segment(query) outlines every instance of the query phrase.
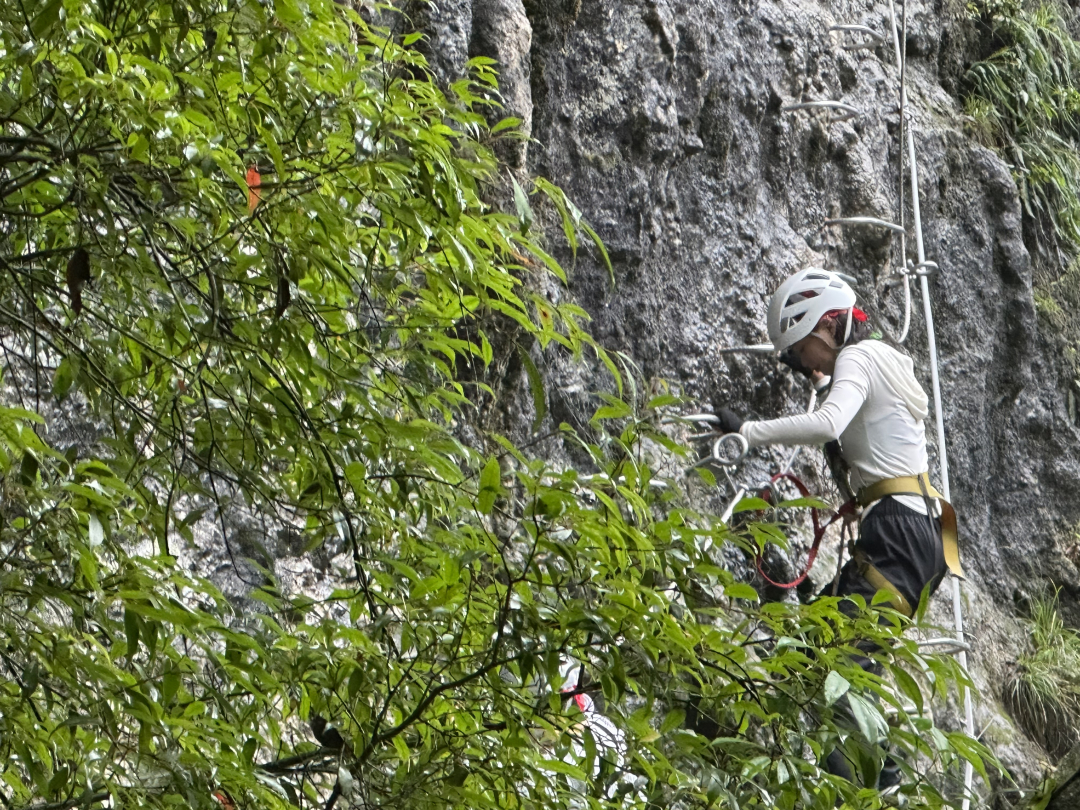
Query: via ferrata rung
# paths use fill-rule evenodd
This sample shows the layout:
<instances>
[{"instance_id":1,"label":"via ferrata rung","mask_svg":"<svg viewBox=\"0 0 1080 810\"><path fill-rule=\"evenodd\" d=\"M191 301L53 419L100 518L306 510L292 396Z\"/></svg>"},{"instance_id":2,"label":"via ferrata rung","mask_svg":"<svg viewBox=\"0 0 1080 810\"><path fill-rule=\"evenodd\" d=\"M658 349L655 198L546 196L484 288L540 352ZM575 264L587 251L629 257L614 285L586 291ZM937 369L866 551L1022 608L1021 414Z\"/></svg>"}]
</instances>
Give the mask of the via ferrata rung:
<instances>
[{"instance_id":1,"label":"via ferrata rung","mask_svg":"<svg viewBox=\"0 0 1080 810\"><path fill-rule=\"evenodd\" d=\"M831 122L838 122L860 116L864 113L858 108L840 101L832 100L811 100L788 105L782 108L781 112L790 112L804 110L832 110L835 114L830 118Z\"/></svg>"},{"instance_id":2,"label":"via ferrata rung","mask_svg":"<svg viewBox=\"0 0 1080 810\"><path fill-rule=\"evenodd\" d=\"M868 36L868 40L840 45L845 51L851 51L874 48L884 43L885 37L873 29L868 26L862 25L847 24L845 25L836 25L830 26L829 30L850 34L862 34Z\"/></svg>"},{"instance_id":3,"label":"via ferrata rung","mask_svg":"<svg viewBox=\"0 0 1080 810\"><path fill-rule=\"evenodd\" d=\"M883 228L899 234L905 234L906 232L903 226L876 217L864 216L851 216L826 219L823 223L824 226L838 225L843 226L870 226Z\"/></svg>"}]
</instances>

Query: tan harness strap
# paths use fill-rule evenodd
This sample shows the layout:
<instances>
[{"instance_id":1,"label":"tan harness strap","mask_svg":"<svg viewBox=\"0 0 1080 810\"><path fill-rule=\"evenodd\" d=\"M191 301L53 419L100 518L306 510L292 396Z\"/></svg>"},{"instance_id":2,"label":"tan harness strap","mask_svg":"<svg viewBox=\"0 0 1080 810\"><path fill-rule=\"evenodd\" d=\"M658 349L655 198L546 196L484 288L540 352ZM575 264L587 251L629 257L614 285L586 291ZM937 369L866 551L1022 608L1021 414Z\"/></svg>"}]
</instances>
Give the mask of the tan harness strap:
<instances>
[{"instance_id":1,"label":"tan harness strap","mask_svg":"<svg viewBox=\"0 0 1080 810\"><path fill-rule=\"evenodd\" d=\"M907 495L938 499L941 505L941 528L944 556L950 570L956 577L965 578L959 559L957 520L955 510L931 484L927 473L923 472L916 476L906 476L883 480L859 490L856 496L856 500L860 506L864 507L886 496Z\"/></svg>"},{"instance_id":2,"label":"tan harness strap","mask_svg":"<svg viewBox=\"0 0 1080 810\"><path fill-rule=\"evenodd\" d=\"M895 585L885 577L879 569L870 562L865 552L857 545L852 548L853 559L860 574L872 587L879 591L883 590L889 592L892 596L891 601L895 609L909 618L913 616L914 612L909 602Z\"/></svg>"}]
</instances>

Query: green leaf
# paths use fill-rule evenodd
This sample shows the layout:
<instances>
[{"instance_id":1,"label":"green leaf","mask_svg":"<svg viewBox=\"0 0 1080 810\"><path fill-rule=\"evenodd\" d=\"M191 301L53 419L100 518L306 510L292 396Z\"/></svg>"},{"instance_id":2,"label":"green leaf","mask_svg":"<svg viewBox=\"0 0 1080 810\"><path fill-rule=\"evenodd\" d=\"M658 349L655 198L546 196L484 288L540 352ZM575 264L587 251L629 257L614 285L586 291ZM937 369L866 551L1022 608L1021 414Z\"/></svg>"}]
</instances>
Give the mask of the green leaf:
<instances>
[{"instance_id":1,"label":"green leaf","mask_svg":"<svg viewBox=\"0 0 1080 810\"><path fill-rule=\"evenodd\" d=\"M694 467L694 473L700 477L708 486L713 487L717 486L717 481L716 477L712 472L712 471L703 466Z\"/></svg>"},{"instance_id":2,"label":"green leaf","mask_svg":"<svg viewBox=\"0 0 1080 810\"><path fill-rule=\"evenodd\" d=\"M30 28L34 38L39 39L46 37L60 20L60 13L63 6L61 0L48 0L38 13L34 16L30 23Z\"/></svg>"},{"instance_id":3,"label":"green leaf","mask_svg":"<svg viewBox=\"0 0 1080 810\"><path fill-rule=\"evenodd\" d=\"M736 514L748 511L765 511L772 508L772 504L758 497L754 496L744 498L739 501L732 512Z\"/></svg>"},{"instance_id":4,"label":"green leaf","mask_svg":"<svg viewBox=\"0 0 1080 810\"><path fill-rule=\"evenodd\" d=\"M632 416L633 412L628 404L618 399L610 397L605 397L609 404L598 408L592 417L591 421L596 422L607 419L615 419L626 418Z\"/></svg>"},{"instance_id":5,"label":"green leaf","mask_svg":"<svg viewBox=\"0 0 1080 810\"><path fill-rule=\"evenodd\" d=\"M490 342L482 330L480 333L481 347L481 354L485 367L490 366L493 359L493 351Z\"/></svg>"},{"instance_id":6,"label":"green leaf","mask_svg":"<svg viewBox=\"0 0 1080 810\"><path fill-rule=\"evenodd\" d=\"M667 734L672 731L683 726L686 718L686 712L682 709L673 709L666 714L660 728L661 734Z\"/></svg>"},{"instance_id":7,"label":"green leaf","mask_svg":"<svg viewBox=\"0 0 1080 810\"><path fill-rule=\"evenodd\" d=\"M533 212L527 196L515 178L511 176L515 206L517 210L518 218L521 229L523 233L528 231L532 226L535 220Z\"/></svg>"},{"instance_id":8,"label":"green leaf","mask_svg":"<svg viewBox=\"0 0 1080 810\"><path fill-rule=\"evenodd\" d=\"M520 118L512 117L507 117L502 119L493 126L491 130L492 134L497 134L509 129L516 129L520 126L522 122Z\"/></svg>"},{"instance_id":9,"label":"green leaf","mask_svg":"<svg viewBox=\"0 0 1080 810\"><path fill-rule=\"evenodd\" d=\"M655 410L677 404L682 401L681 398L669 394L665 394L651 398L646 405L646 409L651 410Z\"/></svg>"},{"instance_id":10,"label":"green leaf","mask_svg":"<svg viewBox=\"0 0 1080 810\"><path fill-rule=\"evenodd\" d=\"M759 595L753 587L745 583L738 582L725 585L724 592L727 597L754 601L758 601Z\"/></svg>"},{"instance_id":11,"label":"green leaf","mask_svg":"<svg viewBox=\"0 0 1080 810\"><path fill-rule=\"evenodd\" d=\"M916 707L917 714L923 715L924 707L922 691L918 684L910 674L901 667L897 666L890 670L903 694L909 698Z\"/></svg>"},{"instance_id":12,"label":"green leaf","mask_svg":"<svg viewBox=\"0 0 1080 810\"><path fill-rule=\"evenodd\" d=\"M785 500L777 504L777 508L810 508L826 510L830 508L828 504L818 498L806 497L802 497L789 500Z\"/></svg>"},{"instance_id":13,"label":"green leaf","mask_svg":"<svg viewBox=\"0 0 1080 810\"><path fill-rule=\"evenodd\" d=\"M138 652L140 630L140 624L139 617L133 610L127 609L124 612L124 625L126 637L126 655L130 662Z\"/></svg>"},{"instance_id":14,"label":"green leaf","mask_svg":"<svg viewBox=\"0 0 1080 810\"><path fill-rule=\"evenodd\" d=\"M829 672L824 684L823 695L826 706L830 706L850 690L850 684L841 674L834 670Z\"/></svg>"},{"instance_id":15,"label":"green leaf","mask_svg":"<svg viewBox=\"0 0 1080 810\"><path fill-rule=\"evenodd\" d=\"M544 759L540 761L539 766L542 770L548 771L553 773L564 774L580 781L584 781L588 779L585 773L581 768L560 760L548 759Z\"/></svg>"},{"instance_id":16,"label":"green leaf","mask_svg":"<svg viewBox=\"0 0 1080 810\"><path fill-rule=\"evenodd\" d=\"M496 499L502 491L501 482L501 468L497 458L491 457L487 461L481 473L477 507L482 514L490 514Z\"/></svg>"},{"instance_id":17,"label":"green leaf","mask_svg":"<svg viewBox=\"0 0 1080 810\"><path fill-rule=\"evenodd\" d=\"M879 710L874 705L864 698L848 690L846 694L849 707L864 738L871 743L878 743L887 733L888 727Z\"/></svg>"},{"instance_id":18,"label":"green leaf","mask_svg":"<svg viewBox=\"0 0 1080 810\"><path fill-rule=\"evenodd\" d=\"M547 414L547 403L543 380L528 351L524 347L518 346L518 355L526 372L532 397L535 415L531 429L533 433L538 430Z\"/></svg>"}]
</instances>

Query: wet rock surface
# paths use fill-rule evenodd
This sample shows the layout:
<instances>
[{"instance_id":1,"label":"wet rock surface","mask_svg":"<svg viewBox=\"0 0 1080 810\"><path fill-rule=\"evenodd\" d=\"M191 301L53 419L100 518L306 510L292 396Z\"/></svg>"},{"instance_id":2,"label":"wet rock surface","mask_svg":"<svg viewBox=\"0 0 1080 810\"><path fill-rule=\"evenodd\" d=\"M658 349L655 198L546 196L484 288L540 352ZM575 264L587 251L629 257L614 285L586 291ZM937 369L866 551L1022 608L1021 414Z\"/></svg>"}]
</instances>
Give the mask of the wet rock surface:
<instances>
[{"instance_id":1,"label":"wet rock surface","mask_svg":"<svg viewBox=\"0 0 1080 810\"><path fill-rule=\"evenodd\" d=\"M719 403L762 417L803 410L808 390L770 358L720 352L723 347L764 341L767 294L785 275L811 263L854 275L865 302L892 335L900 331L903 290L885 285L903 259L899 240L879 228L823 226L830 216L871 216L897 222L900 175L899 75L895 66L888 5L872 2L794 2L690 0L525 0L523 7L533 31L528 53L532 133L527 168L563 186L606 242L614 264L615 284L594 256L578 255L569 293L593 315L593 331L602 342L631 356L649 378L667 378L707 409ZM937 337L953 500L961 517L965 618L974 649L970 667L983 694L975 721L1021 785L1033 786L1048 763L1039 749L1018 731L1000 705L1010 667L1026 642L1015 617L1032 590L1050 581L1062 587L1062 610L1074 624L1080 621L1076 528L1080 517L1080 434L1069 415L1071 374L1057 338L1039 326L1033 295L1033 269L1017 190L1006 162L965 135L959 98L965 65L985 54L959 3L909 3L906 40L907 125L915 129L926 256L942 268L930 284ZM587 420L588 393L603 384L549 358L553 417L567 421ZM930 380L926 327L916 285L908 349L929 392ZM864 39L829 30L839 24L864 24L886 36L880 44L856 51L842 47ZM827 111L785 111L791 105L814 100L838 100L861 111L841 121ZM952 625L949 585L936 594L930 616L946 628ZM807 452L801 472L824 489L818 454ZM776 464L782 453L772 450L749 462L756 475ZM910 196L906 190L907 259L915 259ZM488 38L481 44L503 64L518 64ZM955 707L941 707L938 722L959 725ZM476 0L463 20L496 4ZM517 105L526 96L516 87L508 95ZM513 68L513 84L526 72ZM819 564L818 579L832 575Z\"/></svg>"}]
</instances>

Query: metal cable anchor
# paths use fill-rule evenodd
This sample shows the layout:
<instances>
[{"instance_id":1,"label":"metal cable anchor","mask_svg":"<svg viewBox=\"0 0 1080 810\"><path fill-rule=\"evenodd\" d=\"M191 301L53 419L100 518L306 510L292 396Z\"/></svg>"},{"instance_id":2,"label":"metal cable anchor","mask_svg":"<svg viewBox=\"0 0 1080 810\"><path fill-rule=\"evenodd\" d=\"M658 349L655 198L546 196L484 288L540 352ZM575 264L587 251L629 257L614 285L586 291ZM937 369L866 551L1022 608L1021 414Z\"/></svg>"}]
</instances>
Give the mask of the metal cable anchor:
<instances>
[{"instance_id":1,"label":"metal cable anchor","mask_svg":"<svg viewBox=\"0 0 1080 810\"><path fill-rule=\"evenodd\" d=\"M894 288L901 285L910 277L925 277L930 280L935 277L940 273L940 266L935 262L927 260L916 264L909 260L906 267L896 269L891 276L883 285L887 288Z\"/></svg>"},{"instance_id":2,"label":"metal cable anchor","mask_svg":"<svg viewBox=\"0 0 1080 810\"><path fill-rule=\"evenodd\" d=\"M718 417L713 414L707 413L699 413L697 414L691 414L667 417L661 420L661 425L684 424L697 426L702 425L708 426L719 422ZM687 438L692 441L699 441L709 439L713 439L725 435L718 430L712 430L702 433L690 434Z\"/></svg>"}]
</instances>

